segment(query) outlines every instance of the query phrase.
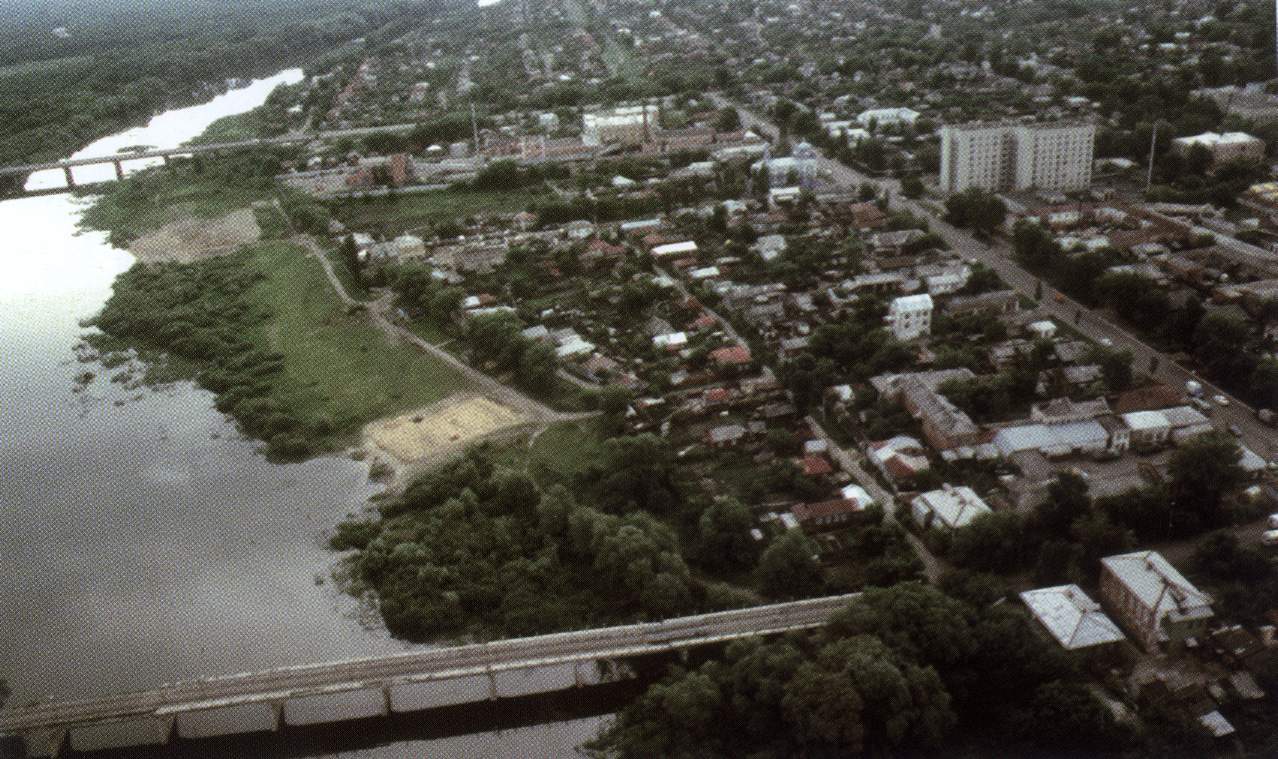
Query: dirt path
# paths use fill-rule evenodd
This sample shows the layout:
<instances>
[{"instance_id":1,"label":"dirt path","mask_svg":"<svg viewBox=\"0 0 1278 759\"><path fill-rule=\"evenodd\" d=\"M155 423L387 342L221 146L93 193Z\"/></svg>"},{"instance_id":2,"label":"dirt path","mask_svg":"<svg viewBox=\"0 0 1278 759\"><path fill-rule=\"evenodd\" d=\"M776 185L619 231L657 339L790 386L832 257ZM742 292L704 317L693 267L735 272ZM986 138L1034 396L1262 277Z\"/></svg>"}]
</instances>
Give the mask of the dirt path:
<instances>
[{"instance_id":1,"label":"dirt path","mask_svg":"<svg viewBox=\"0 0 1278 759\"><path fill-rule=\"evenodd\" d=\"M260 239L261 230L251 209L243 208L215 219L205 219L191 216L169 223L133 241L127 248L140 262L149 263L171 261L186 263L229 253Z\"/></svg>"},{"instance_id":2,"label":"dirt path","mask_svg":"<svg viewBox=\"0 0 1278 759\"><path fill-rule=\"evenodd\" d=\"M298 234L291 238L293 242L302 246L320 263L331 285L344 305L364 307L375 324L386 333L406 342L447 364L462 374L481 392L493 400L518 411L541 424L575 421L598 416L599 412L561 412L525 395L467 364L452 354L418 336L389 317L391 305L387 296L371 302L361 302L351 297L346 291L324 251L309 235Z\"/></svg>"}]
</instances>

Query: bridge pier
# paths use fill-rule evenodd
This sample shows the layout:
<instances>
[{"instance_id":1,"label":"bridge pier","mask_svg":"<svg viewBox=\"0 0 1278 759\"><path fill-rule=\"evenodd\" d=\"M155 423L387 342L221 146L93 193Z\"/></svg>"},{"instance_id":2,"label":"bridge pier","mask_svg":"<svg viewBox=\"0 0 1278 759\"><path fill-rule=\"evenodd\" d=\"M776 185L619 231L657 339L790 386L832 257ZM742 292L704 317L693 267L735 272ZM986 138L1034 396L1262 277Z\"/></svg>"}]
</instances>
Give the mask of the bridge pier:
<instances>
[{"instance_id":1,"label":"bridge pier","mask_svg":"<svg viewBox=\"0 0 1278 759\"><path fill-rule=\"evenodd\" d=\"M68 188L75 188L76 185L71 166L64 166L63 168L66 184Z\"/></svg>"},{"instance_id":2,"label":"bridge pier","mask_svg":"<svg viewBox=\"0 0 1278 759\"><path fill-rule=\"evenodd\" d=\"M125 177L121 161L114 161L113 164L117 181L123 181Z\"/></svg>"},{"instance_id":3,"label":"bridge pier","mask_svg":"<svg viewBox=\"0 0 1278 759\"><path fill-rule=\"evenodd\" d=\"M22 735L25 752L27 757L55 758L60 756L66 748L68 736L68 730L64 728L54 728L32 731Z\"/></svg>"},{"instance_id":4,"label":"bridge pier","mask_svg":"<svg viewBox=\"0 0 1278 759\"><path fill-rule=\"evenodd\" d=\"M487 675L489 687L489 699L492 701L496 701L499 697L496 674L490 667L487 671Z\"/></svg>"}]
</instances>

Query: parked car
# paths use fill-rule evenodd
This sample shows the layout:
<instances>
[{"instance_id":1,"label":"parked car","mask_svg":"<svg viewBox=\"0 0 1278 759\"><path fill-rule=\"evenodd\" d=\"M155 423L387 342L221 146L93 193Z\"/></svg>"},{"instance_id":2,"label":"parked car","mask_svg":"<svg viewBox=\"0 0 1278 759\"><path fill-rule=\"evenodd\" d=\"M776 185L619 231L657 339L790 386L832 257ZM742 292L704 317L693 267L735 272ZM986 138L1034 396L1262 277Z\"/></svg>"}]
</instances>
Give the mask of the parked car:
<instances>
[{"instance_id":1,"label":"parked car","mask_svg":"<svg viewBox=\"0 0 1278 759\"><path fill-rule=\"evenodd\" d=\"M1278 546L1278 529L1273 530L1268 530L1262 533L1260 541L1265 546Z\"/></svg>"},{"instance_id":2,"label":"parked car","mask_svg":"<svg viewBox=\"0 0 1278 759\"><path fill-rule=\"evenodd\" d=\"M1213 396L1213 401L1218 405L1224 407L1230 405L1230 401L1228 397L1222 394L1218 394Z\"/></svg>"},{"instance_id":3,"label":"parked car","mask_svg":"<svg viewBox=\"0 0 1278 759\"><path fill-rule=\"evenodd\" d=\"M1209 402L1202 398L1195 397L1191 399L1192 406L1201 412L1206 415L1210 415L1214 408Z\"/></svg>"},{"instance_id":4,"label":"parked car","mask_svg":"<svg viewBox=\"0 0 1278 759\"><path fill-rule=\"evenodd\" d=\"M1238 426L1234 424L1230 424L1228 427L1228 431L1234 436L1240 438L1243 436L1243 432Z\"/></svg>"},{"instance_id":5,"label":"parked car","mask_svg":"<svg viewBox=\"0 0 1278 759\"><path fill-rule=\"evenodd\" d=\"M1105 347L1108 348L1113 346L1113 342L1110 338L1102 337L1099 341L1100 344Z\"/></svg>"},{"instance_id":6,"label":"parked car","mask_svg":"<svg viewBox=\"0 0 1278 759\"><path fill-rule=\"evenodd\" d=\"M1261 408L1256 411L1256 416L1258 420L1264 424L1271 426L1275 426L1275 414L1272 410L1265 408Z\"/></svg>"},{"instance_id":7,"label":"parked car","mask_svg":"<svg viewBox=\"0 0 1278 759\"><path fill-rule=\"evenodd\" d=\"M1278 513L1274 513L1269 515L1266 522L1268 530L1278 530Z\"/></svg>"}]
</instances>

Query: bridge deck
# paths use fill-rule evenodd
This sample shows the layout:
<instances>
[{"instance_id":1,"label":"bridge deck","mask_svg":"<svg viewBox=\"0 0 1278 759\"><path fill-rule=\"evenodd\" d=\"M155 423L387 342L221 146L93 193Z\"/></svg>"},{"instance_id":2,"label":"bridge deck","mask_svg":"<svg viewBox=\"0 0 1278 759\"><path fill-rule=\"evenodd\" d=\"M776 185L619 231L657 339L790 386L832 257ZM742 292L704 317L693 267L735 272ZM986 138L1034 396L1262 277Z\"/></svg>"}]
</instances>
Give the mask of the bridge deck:
<instances>
[{"instance_id":1,"label":"bridge deck","mask_svg":"<svg viewBox=\"0 0 1278 759\"><path fill-rule=\"evenodd\" d=\"M0 711L0 733L13 734L149 715L165 715L247 703L294 698L303 695L384 686L399 682L416 682L590 660L628 657L746 637L821 626L858 594L851 594L679 618L658 622L563 633L352 660L296 666L175 683L150 690L77 701L39 703Z\"/></svg>"},{"instance_id":2,"label":"bridge deck","mask_svg":"<svg viewBox=\"0 0 1278 759\"><path fill-rule=\"evenodd\" d=\"M393 133L409 131L415 128L416 124L394 124L388 125L321 131L245 140L179 146L174 148L154 149L19 165L0 166L0 176L28 174L33 172L156 158L162 158L251 148L304 143L317 140L325 140L364 136L379 133Z\"/></svg>"}]
</instances>

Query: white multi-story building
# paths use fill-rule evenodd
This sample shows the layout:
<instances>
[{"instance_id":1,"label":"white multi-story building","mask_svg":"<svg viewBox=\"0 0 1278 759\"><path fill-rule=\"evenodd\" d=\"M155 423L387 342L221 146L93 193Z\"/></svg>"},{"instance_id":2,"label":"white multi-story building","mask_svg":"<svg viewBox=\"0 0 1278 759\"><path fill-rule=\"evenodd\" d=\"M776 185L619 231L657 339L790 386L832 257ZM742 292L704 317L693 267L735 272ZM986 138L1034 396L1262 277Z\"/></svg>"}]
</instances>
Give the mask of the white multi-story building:
<instances>
[{"instance_id":1,"label":"white multi-story building","mask_svg":"<svg viewBox=\"0 0 1278 759\"><path fill-rule=\"evenodd\" d=\"M920 116L920 113L909 108L901 107L882 108L867 110L857 116L857 122L867 129L873 124L881 127L903 124L913 125Z\"/></svg>"},{"instance_id":2,"label":"white multi-story building","mask_svg":"<svg viewBox=\"0 0 1278 759\"><path fill-rule=\"evenodd\" d=\"M934 527L950 531L970 525L976 518L992 512L988 505L970 488L965 486L956 487L946 484L942 489L926 492L919 495L911 502L911 513L917 524L925 529Z\"/></svg>"},{"instance_id":3,"label":"white multi-story building","mask_svg":"<svg viewBox=\"0 0 1278 759\"><path fill-rule=\"evenodd\" d=\"M1094 152L1095 126L1090 124L1064 124L971 123L960 125L947 125L941 128L941 154L940 185L942 190L952 193L974 188L990 190L1026 189L1048 189L1069 190L1086 188L1090 184Z\"/></svg>"},{"instance_id":4,"label":"white multi-story building","mask_svg":"<svg viewBox=\"0 0 1278 759\"><path fill-rule=\"evenodd\" d=\"M1089 124L1069 124L1056 123L1020 125L1016 129L1016 189L1032 188L1070 190L1084 189L1090 185L1094 158L1095 125Z\"/></svg>"},{"instance_id":5,"label":"white multi-story building","mask_svg":"<svg viewBox=\"0 0 1278 759\"><path fill-rule=\"evenodd\" d=\"M646 143L659 128L659 109L655 104L619 107L608 111L583 114L582 142L586 145L595 146L615 144L636 145Z\"/></svg>"},{"instance_id":6,"label":"white multi-story building","mask_svg":"<svg viewBox=\"0 0 1278 759\"><path fill-rule=\"evenodd\" d=\"M929 335L934 304L930 294L915 295L898 297L891 302L888 313L885 319L893 334L898 340L909 341L924 335Z\"/></svg>"},{"instance_id":7,"label":"white multi-story building","mask_svg":"<svg viewBox=\"0 0 1278 759\"><path fill-rule=\"evenodd\" d=\"M1240 158L1256 161L1265 159L1266 149L1264 141L1254 136L1241 132L1233 132L1221 133L1207 132L1199 135L1177 138L1172 141L1173 149L1185 155L1196 145L1201 145L1211 153L1213 163L1220 163Z\"/></svg>"}]
</instances>

